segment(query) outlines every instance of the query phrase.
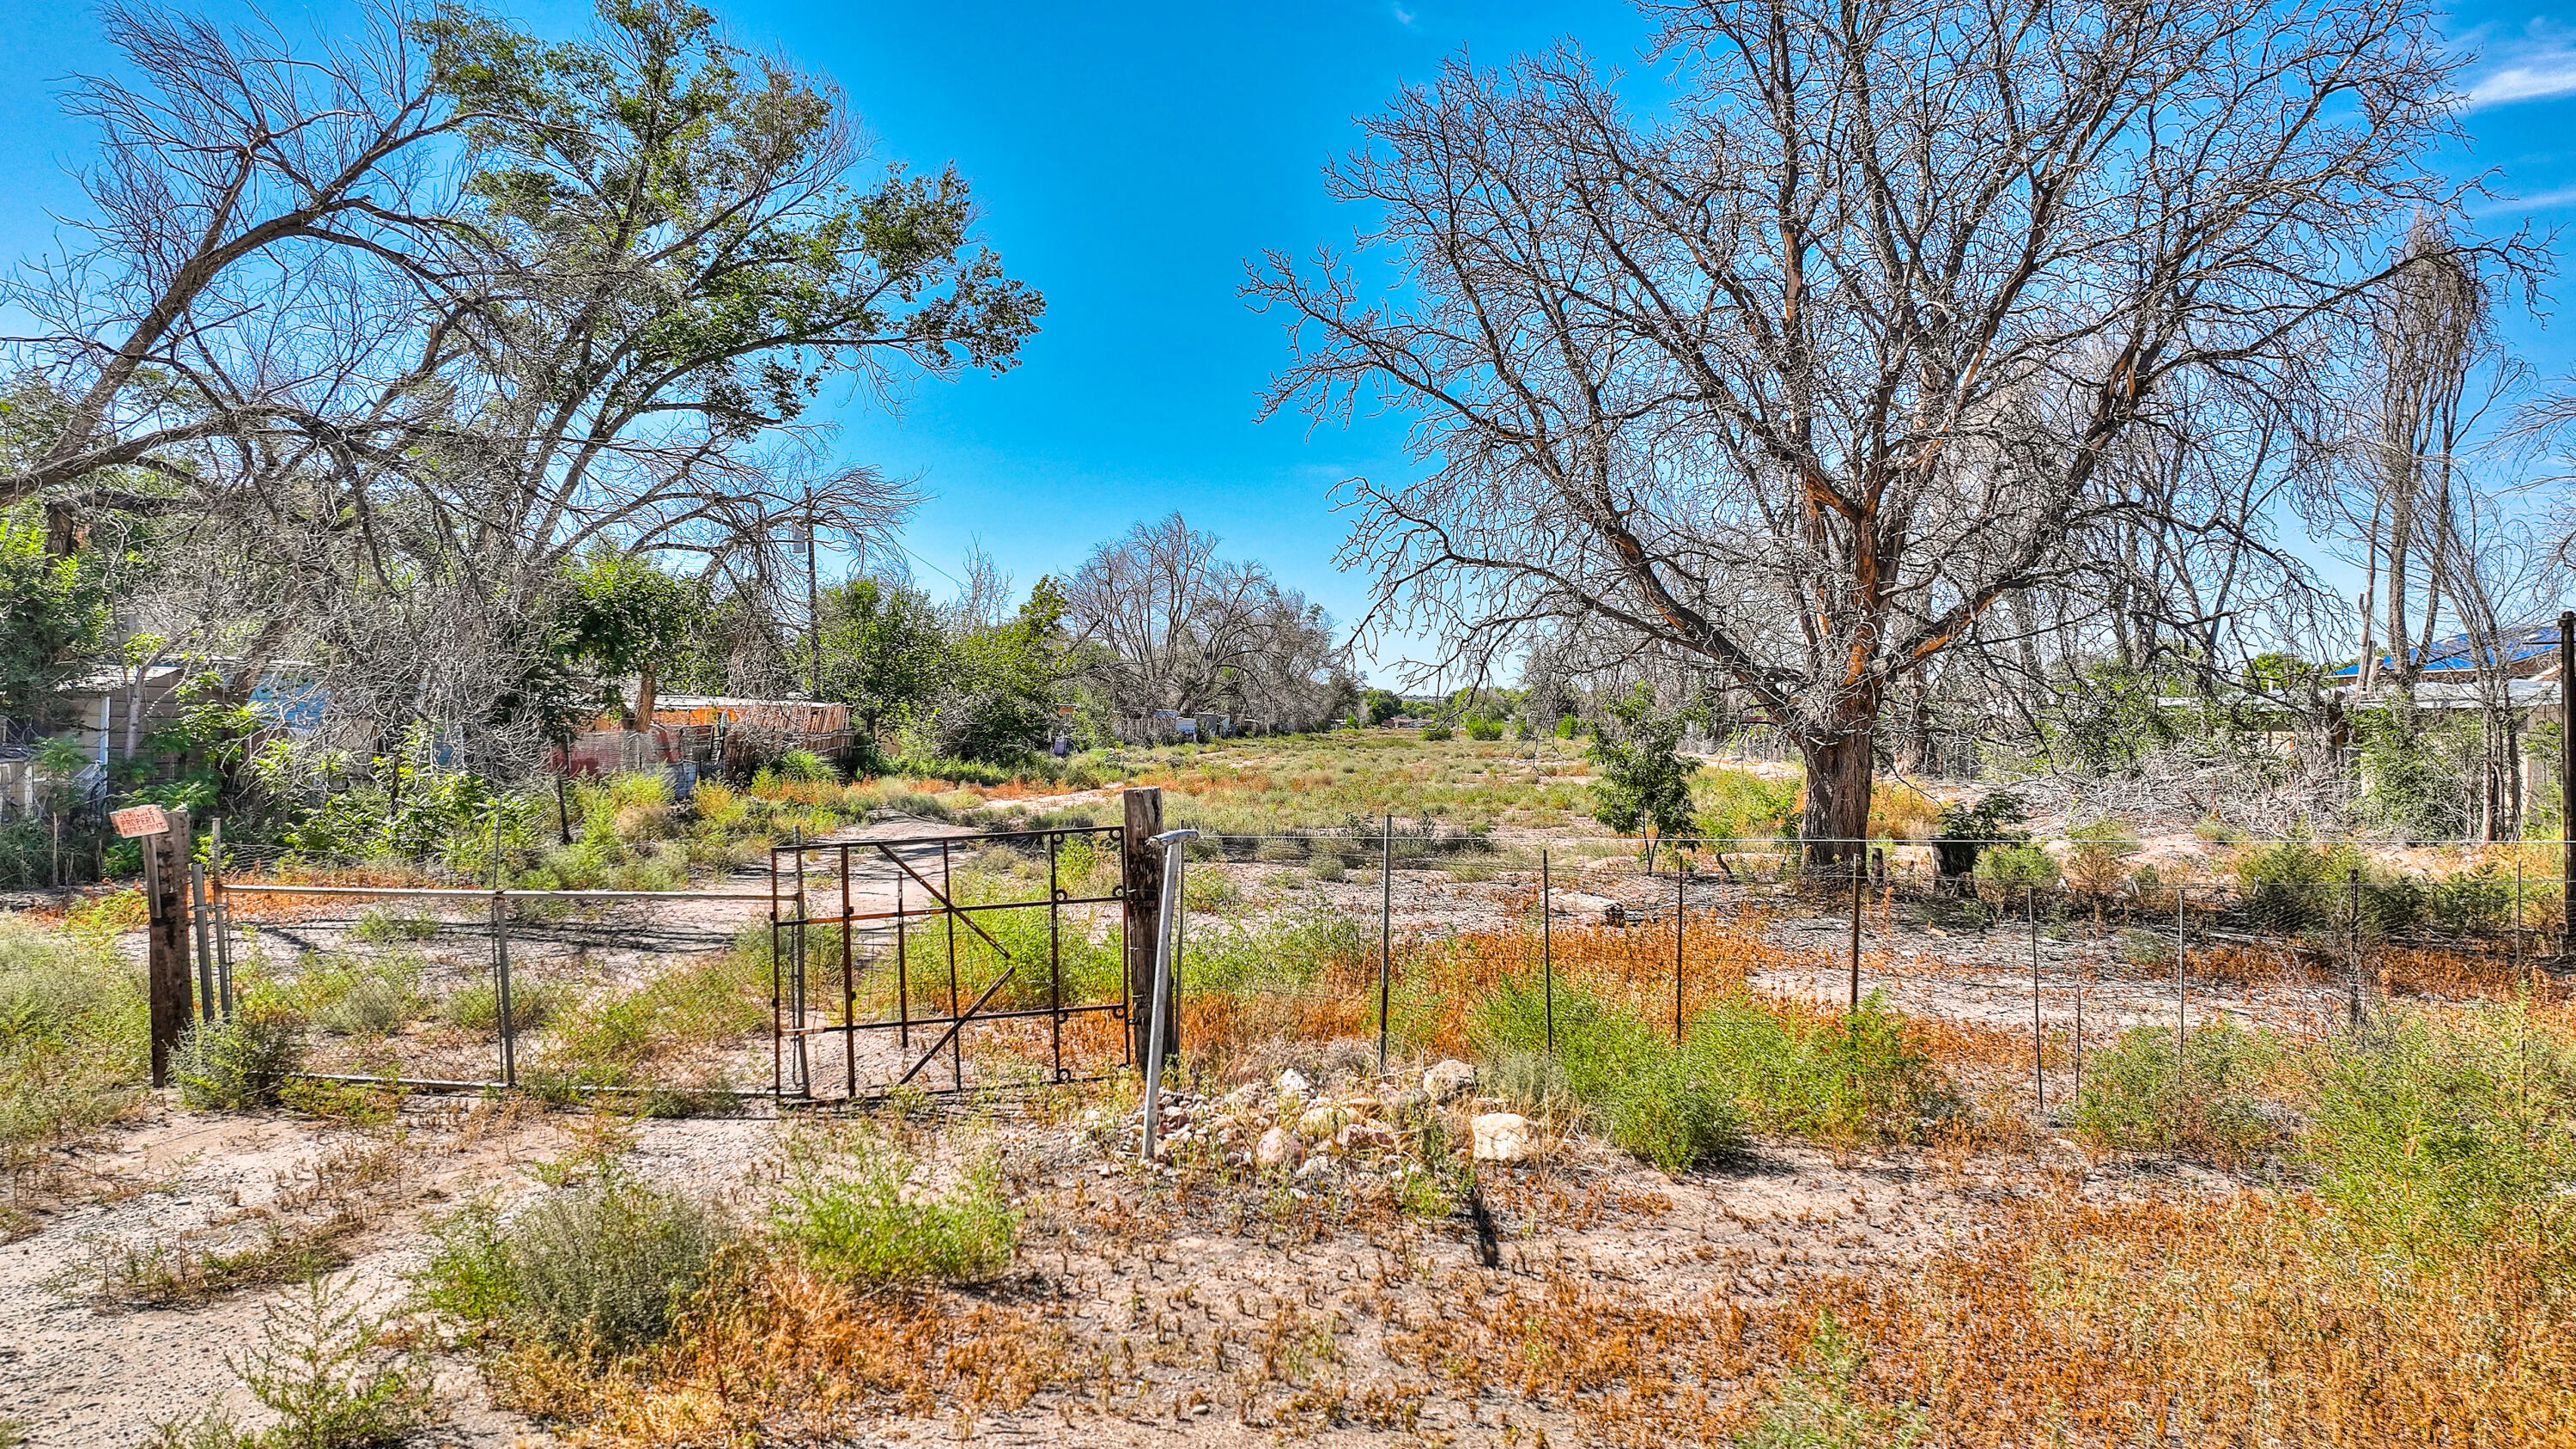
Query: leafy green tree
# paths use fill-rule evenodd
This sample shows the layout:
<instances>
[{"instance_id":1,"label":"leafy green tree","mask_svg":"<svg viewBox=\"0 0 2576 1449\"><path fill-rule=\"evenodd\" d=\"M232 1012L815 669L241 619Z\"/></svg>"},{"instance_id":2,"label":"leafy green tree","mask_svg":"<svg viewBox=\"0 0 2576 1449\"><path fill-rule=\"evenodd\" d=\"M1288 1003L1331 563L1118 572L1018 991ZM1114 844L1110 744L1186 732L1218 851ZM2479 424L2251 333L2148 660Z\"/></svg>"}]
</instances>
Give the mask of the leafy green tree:
<instances>
[{"instance_id":1,"label":"leafy green tree","mask_svg":"<svg viewBox=\"0 0 2576 1449\"><path fill-rule=\"evenodd\" d=\"M859 577L823 591L819 603L823 656L822 697L849 705L864 738L873 741L937 693L948 660L947 639L936 608L926 594L910 585Z\"/></svg>"},{"instance_id":2,"label":"leafy green tree","mask_svg":"<svg viewBox=\"0 0 2576 1449\"><path fill-rule=\"evenodd\" d=\"M647 557L604 546L590 550L565 572L557 616L561 655L587 669L602 706L623 711L632 729L650 728L660 672L685 644L706 603L702 584L668 573ZM637 696L630 705L623 695L623 681L630 676L638 680Z\"/></svg>"},{"instance_id":3,"label":"leafy green tree","mask_svg":"<svg viewBox=\"0 0 2576 1449\"><path fill-rule=\"evenodd\" d=\"M1687 714L1657 709L1651 688L1641 682L1630 694L1608 706L1606 727L1597 735L1589 752L1596 776L1593 786L1594 818L1619 834L1638 833L1649 870L1657 839L1692 830L1694 821L1690 781L1699 764L1681 756L1678 748Z\"/></svg>"},{"instance_id":4,"label":"leafy green tree","mask_svg":"<svg viewBox=\"0 0 2576 1449\"><path fill-rule=\"evenodd\" d=\"M1053 579L1041 578L1012 619L997 625L965 631L949 645L949 679L931 709L922 716L920 731L938 754L1003 764L1026 756L1044 739L1058 687L1066 673L1065 596Z\"/></svg>"},{"instance_id":5,"label":"leafy green tree","mask_svg":"<svg viewBox=\"0 0 2576 1449\"><path fill-rule=\"evenodd\" d=\"M23 506L0 512L0 718L43 724L53 712L55 687L90 664L101 651L111 617L112 569L89 549L58 557L47 553L42 520L34 508Z\"/></svg>"},{"instance_id":6,"label":"leafy green tree","mask_svg":"<svg viewBox=\"0 0 2576 1449\"><path fill-rule=\"evenodd\" d=\"M1380 688L1369 690L1365 697L1367 723L1372 726L1382 726L1392 719L1404 713L1404 702L1401 697L1392 691Z\"/></svg>"}]
</instances>

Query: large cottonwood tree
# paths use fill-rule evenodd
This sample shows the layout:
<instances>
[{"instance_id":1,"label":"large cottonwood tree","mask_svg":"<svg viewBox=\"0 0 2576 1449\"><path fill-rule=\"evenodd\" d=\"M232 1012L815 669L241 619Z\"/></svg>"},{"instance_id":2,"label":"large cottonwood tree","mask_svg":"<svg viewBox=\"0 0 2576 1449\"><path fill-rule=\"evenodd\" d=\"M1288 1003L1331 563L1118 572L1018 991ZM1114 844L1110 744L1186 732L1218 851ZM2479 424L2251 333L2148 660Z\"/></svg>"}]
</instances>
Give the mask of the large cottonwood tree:
<instances>
[{"instance_id":1,"label":"large cottonwood tree","mask_svg":"<svg viewBox=\"0 0 2576 1449\"><path fill-rule=\"evenodd\" d=\"M1372 145L1329 170L1332 192L1377 214L1354 256L1269 257L1249 290L1291 320L1298 352L1269 401L1325 414L1380 403L1411 417L1422 477L1346 484L1359 518L1345 557L1376 574L1378 615L1474 642L1568 616L1591 618L1703 658L1796 736L1806 762L1809 862L1852 860L1866 831L1877 717L1890 685L1969 637L2000 602L2088 575L2081 542L2144 500L2096 485L2106 459L2194 375L2277 392L2301 377L2312 322L2372 284L2390 228L2453 201L2422 158L2449 131L2448 71L2424 0L2139 0L1711 0L1669 9L1662 45L1679 93L1651 111L1631 104L1581 54L1567 48L1485 72L1459 60L1367 122Z\"/></svg>"}]
</instances>

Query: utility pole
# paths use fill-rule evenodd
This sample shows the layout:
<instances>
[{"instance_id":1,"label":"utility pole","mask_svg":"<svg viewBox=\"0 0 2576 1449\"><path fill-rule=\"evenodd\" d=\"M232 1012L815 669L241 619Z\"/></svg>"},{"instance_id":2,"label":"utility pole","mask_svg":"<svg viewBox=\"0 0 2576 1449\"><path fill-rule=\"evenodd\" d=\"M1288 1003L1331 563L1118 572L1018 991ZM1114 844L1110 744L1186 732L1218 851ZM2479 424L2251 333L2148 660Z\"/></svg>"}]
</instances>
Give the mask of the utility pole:
<instances>
[{"instance_id":1,"label":"utility pole","mask_svg":"<svg viewBox=\"0 0 2576 1449\"><path fill-rule=\"evenodd\" d=\"M823 658L819 624L819 577L817 553L817 525L812 488L809 482L804 489L805 513L805 547L807 570L808 627L811 656L811 697L821 700Z\"/></svg>"}]
</instances>

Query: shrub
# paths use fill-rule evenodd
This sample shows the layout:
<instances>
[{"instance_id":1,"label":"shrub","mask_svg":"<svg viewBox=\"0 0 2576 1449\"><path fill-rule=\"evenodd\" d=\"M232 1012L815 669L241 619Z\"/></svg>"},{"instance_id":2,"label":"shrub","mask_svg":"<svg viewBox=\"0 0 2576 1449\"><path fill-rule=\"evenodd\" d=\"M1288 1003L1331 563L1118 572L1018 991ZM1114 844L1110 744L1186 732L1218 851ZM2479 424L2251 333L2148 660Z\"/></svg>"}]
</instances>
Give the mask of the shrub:
<instances>
[{"instance_id":1,"label":"shrub","mask_svg":"<svg viewBox=\"0 0 2576 1449\"><path fill-rule=\"evenodd\" d=\"M1821 1316L1796 1368L1784 1376L1771 1395L1769 1404L1739 1443L1742 1449L1904 1449L1927 1438L1930 1427L1922 1410L1913 1404L1877 1406L1857 1386L1864 1357L1853 1340L1828 1312Z\"/></svg>"},{"instance_id":2,"label":"shrub","mask_svg":"<svg viewBox=\"0 0 2576 1449\"><path fill-rule=\"evenodd\" d=\"M997 1167L983 1163L943 1192L913 1186L916 1164L890 1147L867 1138L853 1138L831 1155L809 1149L792 1153L793 1170L771 1219L774 1233L814 1269L840 1281L862 1284L989 1281L1009 1268L1020 1222L999 1186Z\"/></svg>"},{"instance_id":3,"label":"shrub","mask_svg":"<svg viewBox=\"0 0 2576 1449\"><path fill-rule=\"evenodd\" d=\"M265 1308L258 1346L241 1358L226 1360L258 1401L277 1415L274 1425L255 1433L243 1432L220 1409L186 1425L163 1425L154 1449L366 1449L402 1443L432 1418L432 1371L417 1353L394 1349L387 1321L349 1302L349 1288L317 1276L299 1292Z\"/></svg>"},{"instance_id":4,"label":"shrub","mask_svg":"<svg viewBox=\"0 0 2576 1449\"><path fill-rule=\"evenodd\" d=\"M839 780L838 772L832 764L813 752L802 749L791 749L781 754L775 763L776 772L784 779L811 782L831 782Z\"/></svg>"},{"instance_id":5,"label":"shrub","mask_svg":"<svg viewBox=\"0 0 2576 1449\"><path fill-rule=\"evenodd\" d=\"M2107 816L2078 826L2068 832L2067 879L2077 890L2094 897L2110 896L2127 882L2128 861L2142 850L2141 842L2123 821Z\"/></svg>"},{"instance_id":6,"label":"shrub","mask_svg":"<svg viewBox=\"0 0 2576 1449\"><path fill-rule=\"evenodd\" d=\"M1605 1114L1608 1138L1617 1147L1670 1173L1738 1152L1743 1144L1743 1119L1730 1090L1736 1085L1697 1054L1684 1050L1650 1054L1639 1070L1612 1095Z\"/></svg>"},{"instance_id":7,"label":"shrub","mask_svg":"<svg viewBox=\"0 0 2576 1449\"><path fill-rule=\"evenodd\" d=\"M2500 874L2492 863L2483 863L2431 886L2428 916L2438 926L2459 935L2502 927L2510 918L2514 885L2510 877Z\"/></svg>"},{"instance_id":8,"label":"shrub","mask_svg":"<svg viewBox=\"0 0 2576 1449\"><path fill-rule=\"evenodd\" d=\"M1799 805L1799 787L1794 780L1777 780L1750 772L1719 767L1707 770L1693 780L1700 830L1717 841L1778 839L1795 833L1789 824Z\"/></svg>"},{"instance_id":9,"label":"shrub","mask_svg":"<svg viewBox=\"0 0 2576 1449\"><path fill-rule=\"evenodd\" d=\"M1736 1083L1736 1095L1752 1127L1837 1142L1913 1140L1956 1109L1952 1094L1930 1059L1907 1040L1903 1020L1877 991L1865 997L1857 1013L1816 1012L1756 999L1738 987L1691 1020L1687 1049Z\"/></svg>"},{"instance_id":10,"label":"shrub","mask_svg":"<svg viewBox=\"0 0 2576 1449\"><path fill-rule=\"evenodd\" d=\"M1989 847L1980 852L1975 868L1975 875L1982 886L2007 897L2028 890L2046 888L2059 879L2059 868L2054 858L2042 847L2032 844L2003 844Z\"/></svg>"},{"instance_id":11,"label":"shrub","mask_svg":"<svg viewBox=\"0 0 2576 1449\"><path fill-rule=\"evenodd\" d=\"M303 1016L283 1004L254 995L240 1002L232 1016L216 1021L200 1021L187 1032L172 1060L172 1073L184 1105L201 1109L242 1109L277 1105L282 1081L303 1067Z\"/></svg>"},{"instance_id":12,"label":"shrub","mask_svg":"<svg viewBox=\"0 0 2576 1449\"><path fill-rule=\"evenodd\" d=\"M2317 1099L2301 1148L2320 1170L2320 1193L2368 1239L2427 1257L2490 1240L2512 1219L2566 1208L2556 1189L2576 1167L2576 1053L2560 1031L2536 1030L2526 1007L2503 1010L2405 1013L2329 1042L2318 1072Z\"/></svg>"},{"instance_id":13,"label":"shrub","mask_svg":"<svg viewBox=\"0 0 2576 1449\"><path fill-rule=\"evenodd\" d=\"M1465 721L1464 729L1469 739L1482 742L1498 741L1504 736L1504 725L1499 721L1481 716L1474 716Z\"/></svg>"},{"instance_id":14,"label":"shrub","mask_svg":"<svg viewBox=\"0 0 2576 1449\"><path fill-rule=\"evenodd\" d=\"M351 930L360 941L379 945L426 940L434 936L440 927L437 920L421 912L406 913L378 908L362 911Z\"/></svg>"},{"instance_id":15,"label":"shrub","mask_svg":"<svg viewBox=\"0 0 2576 1449\"><path fill-rule=\"evenodd\" d=\"M1508 1046L1497 1051L1487 1073L1492 1094L1524 1115L1549 1122L1572 1118L1581 1108L1564 1067L1543 1051Z\"/></svg>"},{"instance_id":16,"label":"shrub","mask_svg":"<svg viewBox=\"0 0 2576 1449\"><path fill-rule=\"evenodd\" d=\"M1958 801L1941 809L1933 841L1936 875L1945 882L1956 882L1975 875L1980 855L1993 844L2025 844L2028 835L2019 828L2028 818L2026 802L2012 791L1994 791L1973 804Z\"/></svg>"},{"instance_id":17,"label":"shrub","mask_svg":"<svg viewBox=\"0 0 2576 1449\"><path fill-rule=\"evenodd\" d=\"M1664 1031L1577 988L1559 987L1555 996L1556 1057L1544 1089L1571 1099L1618 1146L1671 1171L1737 1151L1747 1128L1838 1141L1911 1139L1954 1108L1949 1093L1928 1059L1905 1042L1901 1021L1875 993L1857 1015L1811 1014L1735 991L1695 1016L1679 1048ZM1544 1000L1529 983L1506 979L1481 1006L1472 1032L1481 1056L1498 1065L1545 1052ZM1537 1067L1515 1068L1527 1078Z\"/></svg>"},{"instance_id":18,"label":"shrub","mask_svg":"<svg viewBox=\"0 0 2576 1449\"><path fill-rule=\"evenodd\" d=\"M2245 910L2265 929L2288 933L2330 926L2343 918L2348 875L2367 864L2359 851L2350 845L2325 846L2306 840L2293 839L2240 849L2231 865L2240 882Z\"/></svg>"},{"instance_id":19,"label":"shrub","mask_svg":"<svg viewBox=\"0 0 2576 1449\"><path fill-rule=\"evenodd\" d=\"M382 1037L398 1029L420 1011L421 1002L413 983L413 973L396 964L356 974L308 1014L310 1023L324 1031L345 1036Z\"/></svg>"},{"instance_id":20,"label":"shrub","mask_svg":"<svg viewBox=\"0 0 2576 1449\"><path fill-rule=\"evenodd\" d=\"M1420 736L1425 742L1445 742L1453 739L1453 730L1448 724L1441 722L1434 722L1421 727Z\"/></svg>"},{"instance_id":21,"label":"shrub","mask_svg":"<svg viewBox=\"0 0 2576 1449\"><path fill-rule=\"evenodd\" d=\"M2174 1032L2158 1027L2133 1028L2087 1062L2074 1113L2074 1128L2084 1140L2106 1148L2189 1152L2232 1161L2261 1150L2275 1135L2252 1091L2255 1077L2272 1053L2265 1043L2222 1018L2186 1032L2180 1073L2176 1069Z\"/></svg>"},{"instance_id":22,"label":"shrub","mask_svg":"<svg viewBox=\"0 0 2576 1449\"><path fill-rule=\"evenodd\" d=\"M661 1340L713 1269L719 1252L733 1234L715 1210L683 1194L613 1175L554 1194L506 1220L488 1205L469 1206L440 1224L417 1290L421 1305L476 1330L600 1358L616 1357Z\"/></svg>"}]
</instances>

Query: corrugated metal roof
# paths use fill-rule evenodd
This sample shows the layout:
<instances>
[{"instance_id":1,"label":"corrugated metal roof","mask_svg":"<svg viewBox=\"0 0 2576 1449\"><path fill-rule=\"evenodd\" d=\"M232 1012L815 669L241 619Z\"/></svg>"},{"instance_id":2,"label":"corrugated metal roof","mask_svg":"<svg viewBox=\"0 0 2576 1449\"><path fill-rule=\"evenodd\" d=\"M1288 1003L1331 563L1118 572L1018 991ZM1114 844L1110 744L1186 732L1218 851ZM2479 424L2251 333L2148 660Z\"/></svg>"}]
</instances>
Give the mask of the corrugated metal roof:
<instances>
[{"instance_id":1,"label":"corrugated metal roof","mask_svg":"<svg viewBox=\"0 0 2576 1449\"><path fill-rule=\"evenodd\" d=\"M2555 622L2526 624L2502 631L2490 658L2488 651L2474 644L2467 634L2459 634L2435 641L2425 653L2421 671L2427 675L2449 672L2471 673L2499 661L2508 666L2547 656L2559 647L2559 632ZM2360 665L2356 662L2330 671L2330 677L2357 677ZM2393 654L2380 657L2380 669L2393 671L2399 663Z\"/></svg>"}]
</instances>

